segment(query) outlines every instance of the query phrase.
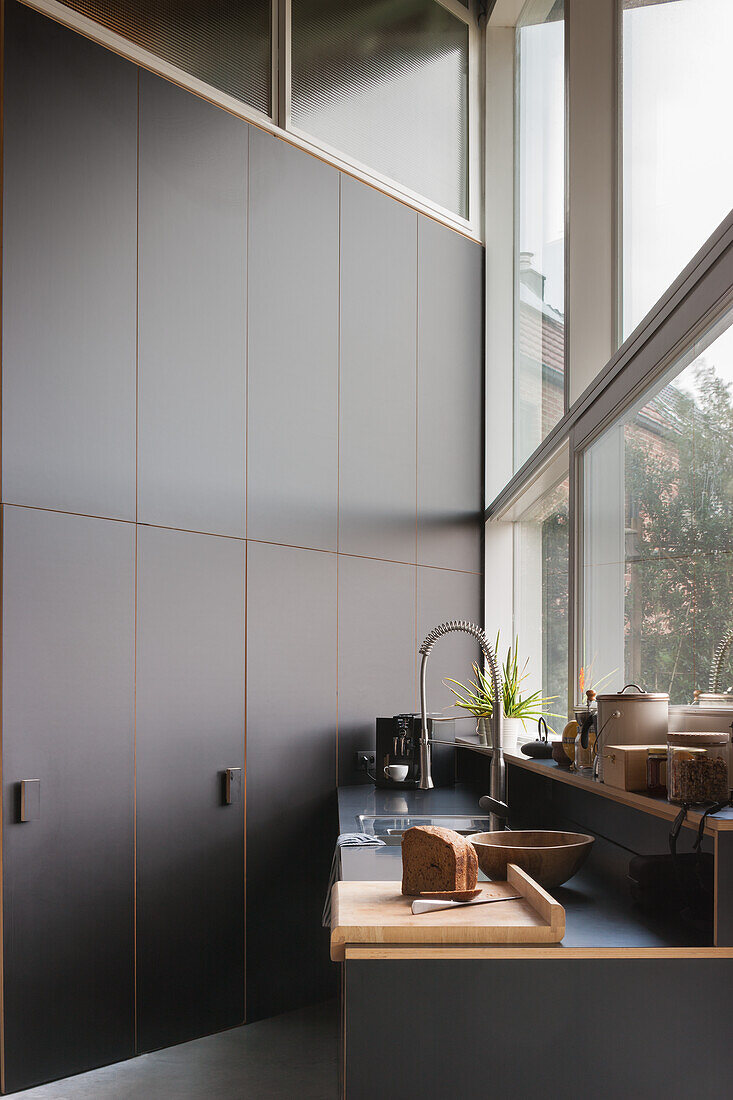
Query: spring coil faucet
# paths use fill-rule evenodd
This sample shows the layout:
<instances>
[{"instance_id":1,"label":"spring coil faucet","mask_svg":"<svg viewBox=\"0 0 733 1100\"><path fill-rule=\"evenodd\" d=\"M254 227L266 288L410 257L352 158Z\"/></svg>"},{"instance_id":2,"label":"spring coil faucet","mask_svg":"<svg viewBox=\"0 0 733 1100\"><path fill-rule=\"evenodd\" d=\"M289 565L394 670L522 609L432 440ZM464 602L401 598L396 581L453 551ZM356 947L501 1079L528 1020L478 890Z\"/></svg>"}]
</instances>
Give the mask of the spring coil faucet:
<instances>
[{"instance_id":1,"label":"spring coil faucet","mask_svg":"<svg viewBox=\"0 0 733 1100\"><path fill-rule=\"evenodd\" d=\"M710 676L708 691L713 694L720 694L720 679L723 662L733 642L733 627L726 633L716 648L713 659Z\"/></svg>"},{"instance_id":2,"label":"spring coil faucet","mask_svg":"<svg viewBox=\"0 0 733 1100\"><path fill-rule=\"evenodd\" d=\"M418 651L422 655L420 675L421 731L419 746L419 778L418 787L423 790L432 789L434 785L431 773L431 754L427 715L426 688L426 669L428 657L438 639L451 632L464 632L476 638L481 648L491 676L493 697L492 718L492 746L493 750L490 774L491 798L504 805L506 801L505 763L503 756L503 685L496 656L483 630L475 624L462 620L454 620L439 625L428 633ZM492 829L499 827L495 822L492 814Z\"/></svg>"}]
</instances>

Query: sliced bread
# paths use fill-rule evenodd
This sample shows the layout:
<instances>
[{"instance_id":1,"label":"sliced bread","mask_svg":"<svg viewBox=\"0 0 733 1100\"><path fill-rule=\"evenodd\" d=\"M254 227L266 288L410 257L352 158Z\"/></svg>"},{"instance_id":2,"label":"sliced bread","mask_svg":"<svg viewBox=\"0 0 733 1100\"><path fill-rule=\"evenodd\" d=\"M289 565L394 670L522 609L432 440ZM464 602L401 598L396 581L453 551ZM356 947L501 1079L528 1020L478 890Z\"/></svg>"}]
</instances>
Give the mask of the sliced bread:
<instances>
[{"instance_id":1,"label":"sliced bread","mask_svg":"<svg viewBox=\"0 0 733 1100\"><path fill-rule=\"evenodd\" d=\"M476 888L478 872L478 860L474 847L457 832L437 826L415 826L405 832L402 839L402 862L403 866L402 893L409 896L416 896L426 892L447 891L470 891Z\"/></svg>"}]
</instances>

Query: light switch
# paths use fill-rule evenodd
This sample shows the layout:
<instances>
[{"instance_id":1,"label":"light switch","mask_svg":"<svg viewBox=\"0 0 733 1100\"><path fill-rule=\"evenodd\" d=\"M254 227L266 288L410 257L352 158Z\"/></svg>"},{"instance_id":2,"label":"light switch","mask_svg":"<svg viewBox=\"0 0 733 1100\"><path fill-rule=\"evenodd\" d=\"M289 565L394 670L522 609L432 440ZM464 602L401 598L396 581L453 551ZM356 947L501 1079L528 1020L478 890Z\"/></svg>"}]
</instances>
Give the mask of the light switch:
<instances>
[{"instance_id":1,"label":"light switch","mask_svg":"<svg viewBox=\"0 0 733 1100\"><path fill-rule=\"evenodd\" d=\"M242 794L242 769L240 767L227 769L225 775L225 800L227 804L232 804L241 802Z\"/></svg>"},{"instance_id":2,"label":"light switch","mask_svg":"<svg viewBox=\"0 0 733 1100\"><path fill-rule=\"evenodd\" d=\"M31 821L40 817L40 780L36 779L24 780L20 782L20 821L23 822Z\"/></svg>"}]
</instances>

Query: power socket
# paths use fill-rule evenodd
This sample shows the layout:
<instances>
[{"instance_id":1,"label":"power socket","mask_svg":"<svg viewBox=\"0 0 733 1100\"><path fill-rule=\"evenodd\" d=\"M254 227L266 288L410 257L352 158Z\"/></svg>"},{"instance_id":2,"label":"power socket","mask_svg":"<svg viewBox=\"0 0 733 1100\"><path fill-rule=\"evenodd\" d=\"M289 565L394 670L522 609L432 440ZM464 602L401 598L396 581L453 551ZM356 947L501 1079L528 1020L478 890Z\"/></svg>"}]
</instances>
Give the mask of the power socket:
<instances>
[{"instance_id":1,"label":"power socket","mask_svg":"<svg viewBox=\"0 0 733 1100\"><path fill-rule=\"evenodd\" d=\"M371 771L373 774L376 762L376 755L375 750L358 750L355 754L355 767L357 771L364 772Z\"/></svg>"}]
</instances>

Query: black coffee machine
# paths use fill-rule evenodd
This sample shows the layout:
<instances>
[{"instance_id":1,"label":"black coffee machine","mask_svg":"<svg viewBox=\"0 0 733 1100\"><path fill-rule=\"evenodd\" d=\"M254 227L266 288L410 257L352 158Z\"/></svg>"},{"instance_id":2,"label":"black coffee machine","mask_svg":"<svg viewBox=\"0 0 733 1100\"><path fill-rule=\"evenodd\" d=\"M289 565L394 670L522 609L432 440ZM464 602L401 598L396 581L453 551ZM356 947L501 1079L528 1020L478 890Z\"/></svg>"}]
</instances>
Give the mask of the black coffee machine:
<instances>
[{"instance_id":1,"label":"black coffee machine","mask_svg":"<svg viewBox=\"0 0 733 1100\"><path fill-rule=\"evenodd\" d=\"M419 742L421 727L421 716L417 714L401 714L388 718L376 718L376 749L375 780L377 788L392 789L408 789L418 787ZM431 748L432 754L432 776L435 787L450 786L455 783L455 750L451 744L432 744ZM436 736L446 742L454 740L454 725L452 721L445 722L441 721L437 726ZM405 779L391 778L386 769L392 766L399 768L407 768ZM433 738L433 720L428 716L429 736Z\"/></svg>"}]
</instances>

